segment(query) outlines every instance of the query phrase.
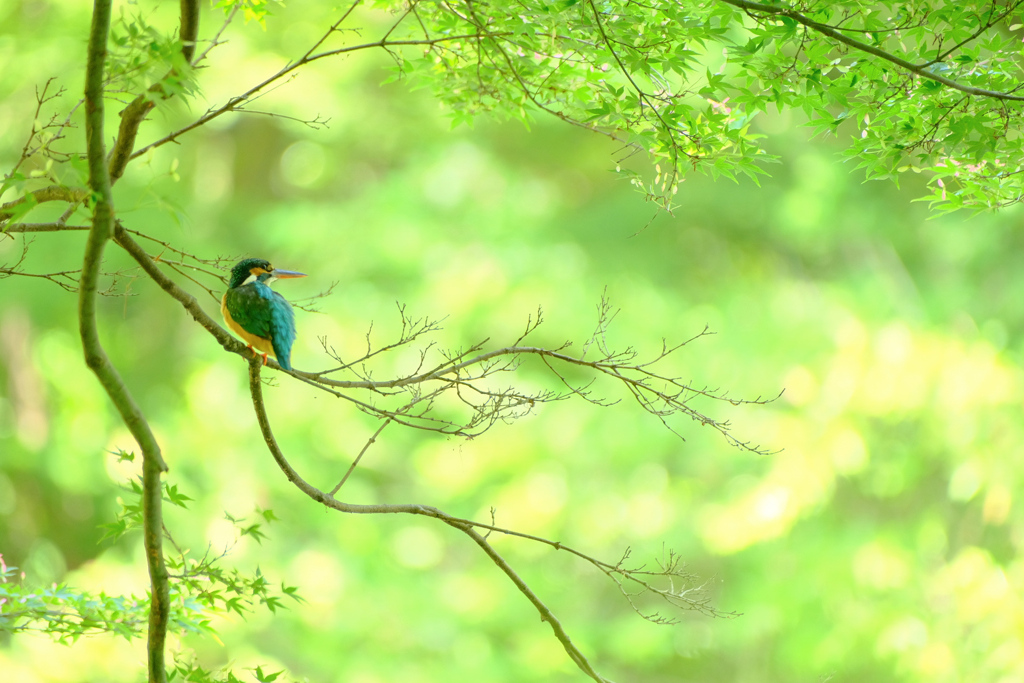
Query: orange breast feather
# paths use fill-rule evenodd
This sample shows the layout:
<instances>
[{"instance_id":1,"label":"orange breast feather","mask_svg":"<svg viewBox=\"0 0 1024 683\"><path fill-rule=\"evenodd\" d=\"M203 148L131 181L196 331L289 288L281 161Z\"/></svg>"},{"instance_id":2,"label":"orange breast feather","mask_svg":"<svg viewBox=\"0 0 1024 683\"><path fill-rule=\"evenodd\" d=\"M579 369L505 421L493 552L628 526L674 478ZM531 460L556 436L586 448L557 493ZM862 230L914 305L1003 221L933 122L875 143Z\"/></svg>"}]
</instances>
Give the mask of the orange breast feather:
<instances>
[{"instance_id":1,"label":"orange breast feather","mask_svg":"<svg viewBox=\"0 0 1024 683\"><path fill-rule=\"evenodd\" d=\"M247 331L236 322L232 318L226 304L226 294L222 299L221 311L224 319L230 329L249 345L256 349L262 353L266 353L276 358L271 340L253 334Z\"/></svg>"}]
</instances>

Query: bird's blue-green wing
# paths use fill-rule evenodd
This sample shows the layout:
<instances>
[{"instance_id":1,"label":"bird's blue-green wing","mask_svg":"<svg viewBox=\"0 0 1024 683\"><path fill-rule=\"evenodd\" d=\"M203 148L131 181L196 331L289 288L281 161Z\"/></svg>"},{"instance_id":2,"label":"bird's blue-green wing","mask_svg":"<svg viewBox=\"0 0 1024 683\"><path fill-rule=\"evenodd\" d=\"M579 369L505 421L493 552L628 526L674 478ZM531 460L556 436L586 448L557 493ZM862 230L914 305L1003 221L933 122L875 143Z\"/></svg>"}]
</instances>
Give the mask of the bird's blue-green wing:
<instances>
[{"instance_id":1,"label":"bird's blue-green wing","mask_svg":"<svg viewBox=\"0 0 1024 683\"><path fill-rule=\"evenodd\" d=\"M279 363L284 369L291 370L290 357L290 351L296 337L293 308L280 294L268 289L272 296L270 304L271 314L270 324L271 328L271 333L270 337Z\"/></svg>"},{"instance_id":2,"label":"bird's blue-green wing","mask_svg":"<svg viewBox=\"0 0 1024 683\"><path fill-rule=\"evenodd\" d=\"M255 286L247 285L241 287L230 289L225 293L225 304L232 319L245 330L251 334L267 339L271 339L271 311L270 302Z\"/></svg>"}]
</instances>

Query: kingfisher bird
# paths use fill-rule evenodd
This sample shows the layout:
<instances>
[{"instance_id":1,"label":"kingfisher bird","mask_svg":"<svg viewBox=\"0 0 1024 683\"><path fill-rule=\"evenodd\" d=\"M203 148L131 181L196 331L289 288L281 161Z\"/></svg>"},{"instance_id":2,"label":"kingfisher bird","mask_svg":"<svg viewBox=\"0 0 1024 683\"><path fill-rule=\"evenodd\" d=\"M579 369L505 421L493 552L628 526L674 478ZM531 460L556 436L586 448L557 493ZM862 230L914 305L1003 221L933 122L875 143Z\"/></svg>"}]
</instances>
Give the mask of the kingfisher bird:
<instances>
[{"instance_id":1,"label":"kingfisher bird","mask_svg":"<svg viewBox=\"0 0 1024 683\"><path fill-rule=\"evenodd\" d=\"M290 354L296 335L293 309L284 297L268 286L276 279L305 277L304 273L274 268L267 260L256 258L245 258L232 268L229 286L222 299L221 312L226 323L257 355L261 355L266 366L268 354L274 356L282 368L291 371Z\"/></svg>"}]
</instances>

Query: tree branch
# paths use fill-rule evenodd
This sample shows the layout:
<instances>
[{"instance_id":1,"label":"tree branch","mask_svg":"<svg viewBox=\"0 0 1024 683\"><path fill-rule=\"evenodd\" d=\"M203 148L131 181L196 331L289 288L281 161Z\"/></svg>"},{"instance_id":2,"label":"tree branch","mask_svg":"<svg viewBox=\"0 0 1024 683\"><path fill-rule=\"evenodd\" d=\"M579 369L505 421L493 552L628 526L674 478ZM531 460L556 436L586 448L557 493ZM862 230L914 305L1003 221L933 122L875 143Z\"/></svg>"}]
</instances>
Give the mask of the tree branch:
<instances>
[{"instance_id":1,"label":"tree branch","mask_svg":"<svg viewBox=\"0 0 1024 683\"><path fill-rule=\"evenodd\" d=\"M263 400L261 375L262 359L252 358L249 364L249 385L255 413L266 444L273 458L288 480L310 498L336 511L352 514L412 514L435 518L464 533L476 543L538 610L542 620L548 622L557 638L573 661L581 670L596 681L603 683L610 683L595 671L587 658L575 645L558 619L505 560L474 527L493 528L489 526L453 517L433 507L412 504L402 505L359 505L344 503L306 482L290 464L280 449L273 434Z\"/></svg>"},{"instance_id":2,"label":"tree branch","mask_svg":"<svg viewBox=\"0 0 1024 683\"><path fill-rule=\"evenodd\" d=\"M430 46L442 43L483 37L481 34L466 34L423 40L402 40L388 41L384 39L372 42L311 54L312 50L297 61L289 64L276 73L242 94L232 98L222 105L211 110L190 124L159 139L139 149L130 155L130 159L136 158L156 148L175 141L180 136L193 130L226 113L237 110L268 86L290 74L301 66L323 58L369 49L409 46ZM315 45L321 44L331 32L335 31L339 21Z\"/></svg>"},{"instance_id":3,"label":"tree branch","mask_svg":"<svg viewBox=\"0 0 1024 683\"><path fill-rule=\"evenodd\" d=\"M149 94L140 94L120 113L121 121L117 138L110 155L109 174L113 183L122 176L131 157L139 127L149 112L155 107L155 103Z\"/></svg>"},{"instance_id":4,"label":"tree branch","mask_svg":"<svg viewBox=\"0 0 1024 683\"><path fill-rule=\"evenodd\" d=\"M93 218L85 250L79 292L78 317L86 364L95 374L121 415L122 420L140 446L143 456L143 497L144 541L151 584L151 603L148 640L148 670L150 683L166 683L166 673L164 652L169 612L169 582L162 550L161 472L166 470L158 444L144 416L106 354L99 340L96 317L96 292L103 252L114 231L114 212L110 177L105 162L103 81L111 14L111 0L95 0L89 37L85 93L86 111L86 133L89 179L93 200Z\"/></svg>"},{"instance_id":5,"label":"tree branch","mask_svg":"<svg viewBox=\"0 0 1024 683\"><path fill-rule=\"evenodd\" d=\"M642 612L633 600L637 594L626 590L624 582L637 586L641 594L650 594L676 607L697 610L712 616L736 616L714 610L702 593L702 585L690 586L691 577L680 570L678 556L672 555L661 571L646 571L622 566L629 552L617 563L608 563L554 541L490 524L454 517L434 507L414 504L400 505L357 505L345 503L306 482L285 458L274 438L263 402L260 376L262 364L202 311L195 299L163 274L154 260L135 242L121 225L115 225L115 239L165 291L181 303L227 350L249 359L250 387L259 424L269 450L287 479L309 497L327 507L347 514L409 514L435 518L471 536L476 543L486 543L486 537L473 530L480 529L534 541L568 552L586 561L613 580L634 609L644 618L656 623L673 623L672 619ZM373 389L417 379L422 383L427 377L443 375L455 368L465 368L514 349L518 352L529 350L542 351L554 358L582 361L556 351L520 346L523 339L539 322L531 322L515 346L469 358L478 347L454 356L450 361L423 373L397 380L336 383ZM549 624L573 661L596 680L602 680L568 637L563 628L537 596L523 591ZM599 323L595 342L605 355L597 359L581 363L593 369L614 368L603 338L606 322ZM407 404L405 408L391 412L378 409L376 413L387 418L363 447L360 458L390 421L408 424L401 420L412 404ZM526 585L491 547L480 545L517 587ZM403 310L403 331L408 323L413 329L403 332L403 337L418 336L420 328L415 321L407 321ZM659 588L644 577L663 576L671 582L668 588ZM294 372L292 376L325 390L329 389L314 382L310 373ZM649 362L618 366L644 371ZM432 396L430 392L418 395L414 402L429 402ZM604 301L600 307L602 321L608 316L608 304ZM663 348L661 357L688 342L676 346ZM635 380L637 393L644 386L642 380ZM453 385L467 384L466 380L454 381L449 378ZM356 401L363 408L373 412L373 407ZM720 398L702 390L694 390L698 393ZM683 580L685 587L677 587L677 580ZM481 377L491 371L484 369ZM424 325L432 329L431 322Z\"/></svg>"},{"instance_id":6,"label":"tree branch","mask_svg":"<svg viewBox=\"0 0 1024 683\"><path fill-rule=\"evenodd\" d=\"M553 374L569 388L569 392L599 405L608 404L588 396L585 388L574 387L548 361L589 369L620 382L641 407L678 436L683 437L665 421L670 415L681 414L702 425L714 428L733 446L761 454L769 453L765 448L734 436L729 422L715 419L689 405L690 399L699 396L736 405L769 403L775 398L735 399L717 391L693 386L678 379L653 372L650 367L692 341L709 333L705 330L693 338L670 347L665 345L651 360L637 363L635 350L612 352L599 340L604 355L593 361L567 354L563 350L521 345L522 340L534 325L514 345L479 353L481 345L447 356L444 361L425 371L387 380L374 380L367 376L358 380L334 380L327 376L340 369L352 369L352 364L320 372L289 371L292 376L316 388L348 401L367 413L407 426L455 435L477 435L500 421L517 417L528 412L535 403L558 400L568 395L549 392L533 395L521 393L513 388L496 390L476 388L473 383L495 373L514 369L518 356L535 356L543 359ZM470 388L480 397L476 402L468 400L460 393L459 398L473 413L464 424L436 418L428 414L430 402L426 401L424 410L410 414L405 409L389 410L345 394L336 389L364 389L383 394L393 390L405 390L438 381L448 389ZM194 297L182 289L161 271L157 264L121 225L116 224L114 240L131 255L154 281L171 296L228 351L247 359L252 358L252 353L205 312ZM598 334L602 334L608 313L607 302L602 302ZM280 370L275 360L269 359L267 365ZM379 351L368 351L366 358L376 355ZM474 367L476 374L461 374ZM385 348L396 348L400 343Z\"/></svg>"},{"instance_id":7,"label":"tree branch","mask_svg":"<svg viewBox=\"0 0 1024 683\"><path fill-rule=\"evenodd\" d=\"M923 78L932 80L969 95L1009 101L1024 102L1024 97L1008 93L984 89L962 84L933 72L928 68L934 63L915 64L869 44L850 37L832 27L814 20L807 16L788 7L762 4L748 0L718 0L749 12L756 12L776 16L785 16L819 33L864 53L870 54L900 67Z\"/></svg>"},{"instance_id":8,"label":"tree branch","mask_svg":"<svg viewBox=\"0 0 1024 683\"><path fill-rule=\"evenodd\" d=\"M75 231L86 231L91 230L91 226L83 225L68 225L58 222L51 223L16 223L4 228L2 232L7 233L23 233L46 232Z\"/></svg>"},{"instance_id":9,"label":"tree branch","mask_svg":"<svg viewBox=\"0 0 1024 683\"><path fill-rule=\"evenodd\" d=\"M79 203L88 198L89 192L80 188L73 188L60 185L52 185L29 192L15 200L0 205L0 222L8 219L15 214L15 209L28 203L32 206L42 203L57 201L65 201L71 203ZM2 231L7 233L7 228Z\"/></svg>"},{"instance_id":10,"label":"tree branch","mask_svg":"<svg viewBox=\"0 0 1024 683\"><path fill-rule=\"evenodd\" d=\"M202 62L214 48L221 44L220 38L223 33L232 22L242 5L241 3L235 3L230 10L220 28L211 40L205 50L192 61L192 66L195 66Z\"/></svg>"},{"instance_id":11,"label":"tree branch","mask_svg":"<svg viewBox=\"0 0 1024 683\"><path fill-rule=\"evenodd\" d=\"M180 18L179 37L183 44L182 49L182 53L186 62L191 62L193 58L195 51L199 28L199 4L198 0L180 0Z\"/></svg>"}]
</instances>

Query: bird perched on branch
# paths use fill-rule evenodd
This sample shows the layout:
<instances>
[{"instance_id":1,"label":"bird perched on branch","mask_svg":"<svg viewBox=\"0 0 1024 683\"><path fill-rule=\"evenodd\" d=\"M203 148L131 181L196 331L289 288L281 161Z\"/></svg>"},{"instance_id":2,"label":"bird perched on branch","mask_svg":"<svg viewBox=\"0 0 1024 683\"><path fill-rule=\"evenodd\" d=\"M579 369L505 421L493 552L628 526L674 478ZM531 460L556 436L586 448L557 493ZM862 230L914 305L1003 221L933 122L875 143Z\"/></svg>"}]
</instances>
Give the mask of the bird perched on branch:
<instances>
[{"instance_id":1,"label":"bird perched on branch","mask_svg":"<svg viewBox=\"0 0 1024 683\"><path fill-rule=\"evenodd\" d=\"M265 366L269 354L274 356L283 369L291 370L290 353L296 334L293 309L286 299L268 286L275 280L279 279L305 277L304 273L274 268L268 261L256 258L248 258L241 261L232 268L229 286L222 299L221 311L227 325L258 355L262 355Z\"/></svg>"}]
</instances>

